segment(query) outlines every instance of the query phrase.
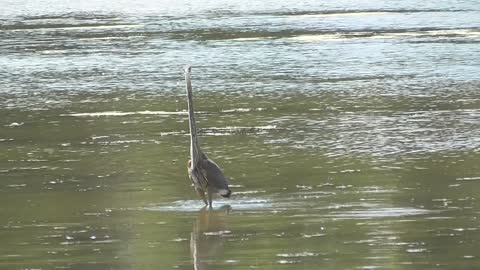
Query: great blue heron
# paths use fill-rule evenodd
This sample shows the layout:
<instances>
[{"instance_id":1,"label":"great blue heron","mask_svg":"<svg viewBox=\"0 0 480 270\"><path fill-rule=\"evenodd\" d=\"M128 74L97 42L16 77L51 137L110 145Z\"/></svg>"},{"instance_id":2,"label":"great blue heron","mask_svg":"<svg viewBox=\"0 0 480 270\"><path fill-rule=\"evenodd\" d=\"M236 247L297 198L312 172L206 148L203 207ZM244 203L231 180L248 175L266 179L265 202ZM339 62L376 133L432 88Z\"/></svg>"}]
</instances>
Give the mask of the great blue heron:
<instances>
[{"instance_id":1,"label":"great blue heron","mask_svg":"<svg viewBox=\"0 0 480 270\"><path fill-rule=\"evenodd\" d=\"M195 190L207 206L212 207L212 197L214 194L218 194L224 197L230 197L231 191L228 186L228 183L222 171L219 166L205 155L199 146L195 120L193 102L193 96L191 82L191 66L186 66L184 71L185 73L186 88L187 94L189 120L190 136L190 151L191 159L188 161L187 166L189 177L193 184Z\"/></svg>"}]
</instances>

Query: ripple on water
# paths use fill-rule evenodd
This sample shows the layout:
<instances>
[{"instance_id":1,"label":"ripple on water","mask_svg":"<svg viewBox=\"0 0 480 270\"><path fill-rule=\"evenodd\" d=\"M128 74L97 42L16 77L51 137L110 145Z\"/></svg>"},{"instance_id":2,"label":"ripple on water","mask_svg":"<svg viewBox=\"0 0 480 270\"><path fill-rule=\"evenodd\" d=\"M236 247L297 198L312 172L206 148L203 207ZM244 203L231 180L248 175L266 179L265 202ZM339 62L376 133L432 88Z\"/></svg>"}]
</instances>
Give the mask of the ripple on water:
<instances>
[{"instance_id":1,"label":"ripple on water","mask_svg":"<svg viewBox=\"0 0 480 270\"><path fill-rule=\"evenodd\" d=\"M278 257L290 258L303 257L310 257L319 256L319 253L310 252L304 251L305 252L293 253L283 253L275 255Z\"/></svg>"},{"instance_id":2,"label":"ripple on water","mask_svg":"<svg viewBox=\"0 0 480 270\"><path fill-rule=\"evenodd\" d=\"M221 136L239 134L266 134L270 131L274 130L278 130L277 126L273 125L267 125L265 126L235 126L219 127L201 128L199 131L200 134L214 136Z\"/></svg>"},{"instance_id":3,"label":"ripple on water","mask_svg":"<svg viewBox=\"0 0 480 270\"><path fill-rule=\"evenodd\" d=\"M188 115L188 111L184 110L180 111L154 111L147 110L143 111L113 111L93 112L79 113L61 114L61 116L82 117L94 117L115 116L121 116L144 115ZM232 113L253 112L257 112L266 110L266 108L233 108L235 109L222 110L221 113ZM206 114L209 112L201 111L196 111L195 114ZM19 126L18 123L13 123L9 126ZM22 123L19 125L24 125Z\"/></svg>"},{"instance_id":4,"label":"ripple on water","mask_svg":"<svg viewBox=\"0 0 480 270\"><path fill-rule=\"evenodd\" d=\"M61 116L83 117L93 117L114 116L121 116L142 115L188 115L187 111L135 111L131 112L113 111L103 111L105 112L100 112L80 113L62 114ZM197 114L203 112L194 112Z\"/></svg>"},{"instance_id":5,"label":"ripple on water","mask_svg":"<svg viewBox=\"0 0 480 270\"><path fill-rule=\"evenodd\" d=\"M301 216L341 219L365 219L406 217L410 216L429 215L441 212L443 210L431 210L409 207L392 207L379 203L368 203L364 202L356 203L333 204L321 199L333 195L321 193L318 197L318 191L308 191L303 191L302 196L298 196L298 192L288 194L275 194L260 196L251 196L265 191L247 191L238 196L228 199L215 200L213 204L215 209L233 209L237 211L269 211L273 210L278 211L295 211L294 217L303 217ZM176 201L143 207L135 210L157 211L164 212L195 212L203 208L204 204L199 200L179 200ZM306 238L324 236L320 232L319 234L307 235L303 236ZM305 213L305 209L310 209L315 212ZM309 193L317 196L303 196Z\"/></svg>"},{"instance_id":6,"label":"ripple on water","mask_svg":"<svg viewBox=\"0 0 480 270\"><path fill-rule=\"evenodd\" d=\"M298 263L301 261L293 260L278 260L277 263L282 264L293 264Z\"/></svg>"},{"instance_id":7,"label":"ripple on water","mask_svg":"<svg viewBox=\"0 0 480 270\"><path fill-rule=\"evenodd\" d=\"M283 259L277 261L277 263L282 264L292 264L301 262L300 258L312 257L316 257L320 255L319 253L304 251L305 252L293 253L283 253L275 255Z\"/></svg>"},{"instance_id":8,"label":"ripple on water","mask_svg":"<svg viewBox=\"0 0 480 270\"><path fill-rule=\"evenodd\" d=\"M237 210L252 210L272 208L273 204L270 200L266 199L258 198L248 198L246 199L236 199L222 200L214 201L213 205L215 209L222 209L228 207ZM196 212L204 207L203 202L196 200L182 200L178 201L174 201L174 202L161 205L157 205L145 207L140 210L168 212Z\"/></svg>"},{"instance_id":9,"label":"ripple on water","mask_svg":"<svg viewBox=\"0 0 480 270\"><path fill-rule=\"evenodd\" d=\"M480 180L480 176L475 176L473 177L466 177L456 178L457 181L471 181Z\"/></svg>"},{"instance_id":10,"label":"ripple on water","mask_svg":"<svg viewBox=\"0 0 480 270\"><path fill-rule=\"evenodd\" d=\"M414 216L421 215L425 215L435 213L440 211L428 210L408 207L404 208L386 208L374 208L348 211L340 212L335 212L327 216L331 217L345 219L368 219L375 218L398 217Z\"/></svg>"}]
</instances>

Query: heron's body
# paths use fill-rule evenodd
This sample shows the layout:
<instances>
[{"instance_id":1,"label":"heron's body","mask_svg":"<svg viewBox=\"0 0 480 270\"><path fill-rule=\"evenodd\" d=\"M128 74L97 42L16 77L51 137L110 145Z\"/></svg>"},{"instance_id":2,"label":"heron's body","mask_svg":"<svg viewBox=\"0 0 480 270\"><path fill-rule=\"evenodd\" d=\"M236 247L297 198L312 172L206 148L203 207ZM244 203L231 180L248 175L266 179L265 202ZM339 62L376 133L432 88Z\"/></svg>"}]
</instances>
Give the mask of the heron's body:
<instances>
[{"instance_id":1,"label":"heron's body","mask_svg":"<svg viewBox=\"0 0 480 270\"><path fill-rule=\"evenodd\" d=\"M193 96L190 76L191 68L186 66L185 71L185 75L188 106L189 115L190 137L190 152L191 158L188 162L187 167L189 176L197 193L208 206L212 207L213 194L218 194L224 197L230 197L231 192L228 186L228 183L222 171L218 165L206 156L200 148L196 131L196 127L193 104Z\"/></svg>"}]
</instances>

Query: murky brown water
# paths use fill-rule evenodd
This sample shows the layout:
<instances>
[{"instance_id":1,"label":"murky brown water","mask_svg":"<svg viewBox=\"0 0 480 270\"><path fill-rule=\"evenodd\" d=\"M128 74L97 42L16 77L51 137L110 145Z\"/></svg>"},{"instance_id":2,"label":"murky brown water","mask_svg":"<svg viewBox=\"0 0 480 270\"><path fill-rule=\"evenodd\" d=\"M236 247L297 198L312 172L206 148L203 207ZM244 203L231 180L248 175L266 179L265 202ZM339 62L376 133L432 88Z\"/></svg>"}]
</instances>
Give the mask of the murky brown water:
<instances>
[{"instance_id":1,"label":"murky brown water","mask_svg":"<svg viewBox=\"0 0 480 270\"><path fill-rule=\"evenodd\" d=\"M281 6L271 1L176 2L161 1L69 3L51 0L30 2L0 1L0 227L0 269L430 269L475 269L480 265L478 205L480 181L480 53L478 1L441 1L434 4L386 1L286 2ZM184 63L193 63L193 80L203 149L226 171L234 193L230 199L216 200L213 212L203 209L187 178L188 126L181 68Z\"/></svg>"}]
</instances>

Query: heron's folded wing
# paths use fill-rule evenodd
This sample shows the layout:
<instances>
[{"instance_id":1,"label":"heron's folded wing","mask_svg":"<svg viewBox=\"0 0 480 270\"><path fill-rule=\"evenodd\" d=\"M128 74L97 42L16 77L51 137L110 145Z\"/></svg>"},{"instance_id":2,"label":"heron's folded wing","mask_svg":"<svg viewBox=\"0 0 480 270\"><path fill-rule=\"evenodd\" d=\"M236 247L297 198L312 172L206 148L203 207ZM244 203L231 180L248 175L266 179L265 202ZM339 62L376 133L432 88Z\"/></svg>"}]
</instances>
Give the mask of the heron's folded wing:
<instances>
[{"instance_id":1,"label":"heron's folded wing","mask_svg":"<svg viewBox=\"0 0 480 270\"><path fill-rule=\"evenodd\" d=\"M209 159L206 159L202 161L202 170L207 180L209 185L217 189L218 190L228 190L228 182L225 177L222 171L216 163Z\"/></svg>"}]
</instances>

